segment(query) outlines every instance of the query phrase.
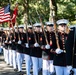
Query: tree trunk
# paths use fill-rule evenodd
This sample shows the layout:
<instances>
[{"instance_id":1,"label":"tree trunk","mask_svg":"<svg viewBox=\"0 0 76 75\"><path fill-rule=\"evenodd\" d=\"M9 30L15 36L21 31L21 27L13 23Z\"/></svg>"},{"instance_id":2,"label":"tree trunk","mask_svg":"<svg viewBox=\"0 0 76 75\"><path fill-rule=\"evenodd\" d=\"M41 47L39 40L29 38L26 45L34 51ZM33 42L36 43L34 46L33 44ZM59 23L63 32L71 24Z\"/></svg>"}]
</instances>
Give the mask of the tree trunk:
<instances>
[{"instance_id":1,"label":"tree trunk","mask_svg":"<svg viewBox=\"0 0 76 75\"><path fill-rule=\"evenodd\" d=\"M49 21L52 21L52 10L54 10L55 14L55 19L57 19L57 9L56 0L50 0L49 4L50 8L50 14Z\"/></svg>"},{"instance_id":2,"label":"tree trunk","mask_svg":"<svg viewBox=\"0 0 76 75\"><path fill-rule=\"evenodd\" d=\"M25 16L24 20L25 24L28 24L28 20L29 12L29 0L24 0L23 7L24 5L24 9L25 13L24 11L24 18Z\"/></svg>"}]
</instances>

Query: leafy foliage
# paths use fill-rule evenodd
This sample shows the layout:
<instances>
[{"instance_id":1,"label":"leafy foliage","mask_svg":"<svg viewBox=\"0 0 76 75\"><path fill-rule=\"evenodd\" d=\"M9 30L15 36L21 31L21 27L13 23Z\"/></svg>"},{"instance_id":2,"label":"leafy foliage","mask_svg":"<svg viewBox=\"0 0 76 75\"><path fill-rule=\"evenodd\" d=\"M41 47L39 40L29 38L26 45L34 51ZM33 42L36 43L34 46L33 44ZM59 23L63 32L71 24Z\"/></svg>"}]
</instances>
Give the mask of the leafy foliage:
<instances>
[{"instance_id":1,"label":"leafy foliage","mask_svg":"<svg viewBox=\"0 0 76 75\"><path fill-rule=\"evenodd\" d=\"M16 3L17 2L19 3L18 15L17 20L18 24L20 24L24 23L24 22L23 18L25 13L29 13L27 14L29 18L30 17L28 21L28 23L31 19L34 24L36 21L39 22L39 20L37 12L38 10L38 12L42 18L43 19L43 23L44 22L49 20L50 7L49 6L49 0L16 0L16 1L14 0L0 0L1 5L0 6L0 7L4 7L5 6L9 3L11 4L11 15L13 11ZM71 22L75 20L76 10L75 11L76 7L76 0L52 0L52 1L56 7L57 4L57 16L56 14L57 19L66 18L67 19Z\"/></svg>"}]
</instances>

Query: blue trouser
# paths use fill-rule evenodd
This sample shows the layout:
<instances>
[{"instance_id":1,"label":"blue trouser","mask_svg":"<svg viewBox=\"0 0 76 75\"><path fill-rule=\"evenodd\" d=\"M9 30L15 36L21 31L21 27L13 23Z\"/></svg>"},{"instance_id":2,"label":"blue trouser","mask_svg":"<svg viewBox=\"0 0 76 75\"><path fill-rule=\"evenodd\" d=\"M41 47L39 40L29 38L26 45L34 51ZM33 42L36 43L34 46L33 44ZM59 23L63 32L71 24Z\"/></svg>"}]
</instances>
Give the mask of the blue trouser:
<instances>
[{"instance_id":1,"label":"blue trouser","mask_svg":"<svg viewBox=\"0 0 76 75\"><path fill-rule=\"evenodd\" d=\"M32 58L33 70L33 75L38 75L38 58L37 57L33 57L32 55L31 60Z\"/></svg>"},{"instance_id":2,"label":"blue trouser","mask_svg":"<svg viewBox=\"0 0 76 75\"><path fill-rule=\"evenodd\" d=\"M55 73L53 62L53 60L47 60L43 59L43 75L51 75Z\"/></svg>"},{"instance_id":3,"label":"blue trouser","mask_svg":"<svg viewBox=\"0 0 76 75\"><path fill-rule=\"evenodd\" d=\"M16 50L12 50L13 58L13 68L16 69L17 67L16 68L17 64L17 62L16 58L17 60Z\"/></svg>"},{"instance_id":4,"label":"blue trouser","mask_svg":"<svg viewBox=\"0 0 76 75\"><path fill-rule=\"evenodd\" d=\"M26 71L27 75L30 75L30 71L31 67L30 62L31 64L31 59L30 55L24 54L25 61L26 65Z\"/></svg>"},{"instance_id":5,"label":"blue trouser","mask_svg":"<svg viewBox=\"0 0 76 75\"><path fill-rule=\"evenodd\" d=\"M17 59L18 71L22 71L22 66L23 58L24 54L17 52Z\"/></svg>"},{"instance_id":6,"label":"blue trouser","mask_svg":"<svg viewBox=\"0 0 76 75\"><path fill-rule=\"evenodd\" d=\"M13 50L9 49L9 62L10 66L13 66L13 62L12 51Z\"/></svg>"},{"instance_id":7,"label":"blue trouser","mask_svg":"<svg viewBox=\"0 0 76 75\"><path fill-rule=\"evenodd\" d=\"M59 66L55 66L56 74L57 75L67 75L67 68L65 67Z\"/></svg>"}]
</instances>

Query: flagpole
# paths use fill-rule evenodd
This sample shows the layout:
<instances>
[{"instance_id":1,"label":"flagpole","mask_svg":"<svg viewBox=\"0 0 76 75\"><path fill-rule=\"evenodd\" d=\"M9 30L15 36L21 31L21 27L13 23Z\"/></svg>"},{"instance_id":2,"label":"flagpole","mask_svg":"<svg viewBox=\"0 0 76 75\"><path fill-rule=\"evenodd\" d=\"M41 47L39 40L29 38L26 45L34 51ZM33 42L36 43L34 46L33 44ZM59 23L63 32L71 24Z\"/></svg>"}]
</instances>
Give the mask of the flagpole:
<instances>
[{"instance_id":1,"label":"flagpole","mask_svg":"<svg viewBox=\"0 0 76 75\"><path fill-rule=\"evenodd\" d=\"M15 18L15 22L14 23L12 21L13 18L11 17L11 20L9 24L11 23L14 33L14 37L15 37L15 30L14 30L14 26L16 24L18 30L18 24L16 19L17 17ZM18 2L16 2L16 4L15 4L15 9L17 9L18 10ZM11 0L9 0L10 8L11 8ZM18 39L20 40L20 37L18 33ZM17 15L17 14L16 14ZM13 15L12 15L13 16ZM10 26L10 25L9 25ZM10 28L10 27L9 28Z\"/></svg>"},{"instance_id":2,"label":"flagpole","mask_svg":"<svg viewBox=\"0 0 76 75\"><path fill-rule=\"evenodd\" d=\"M15 7L16 11L15 16L18 15L18 2L16 2ZM17 32L18 30L18 23L16 19L18 18L16 16L15 21L16 22L14 22L17 27ZM18 38L20 41L19 31L18 33Z\"/></svg>"},{"instance_id":3,"label":"flagpole","mask_svg":"<svg viewBox=\"0 0 76 75\"><path fill-rule=\"evenodd\" d=\"M15 7L16 5L15 9L17 9L17 11L15 15L18 15L18 2L16 2ZM17 30L18 32L18 27L17 16L15 19L15 25L17 26ZM18 33L18 38L20 41L19 31Z\"/></svg>"},{"instance_id":4,"label":"flagpole","mask_svg":"<svg viewBox=\"0 0 76 75\"><path fill-rule=\"evenodd\" d=\"M8 0L10 5L11 5L11 0Z\"/></svg>"},{"instance_id":5,"label":"flagpole","mask_svg":"<svg viewBox=\"0 0 76 75\"><path fill-rule=\"evenodd\" d=\"M11 24L11 17L10 18L10 21L8 21L9 33L10 36L10 30ZM11 16L11 4L11 0L9 0L10 10L10 16ZM11 41L11 37L10 37L10 41Z\"/></svg>"}]
</instances>

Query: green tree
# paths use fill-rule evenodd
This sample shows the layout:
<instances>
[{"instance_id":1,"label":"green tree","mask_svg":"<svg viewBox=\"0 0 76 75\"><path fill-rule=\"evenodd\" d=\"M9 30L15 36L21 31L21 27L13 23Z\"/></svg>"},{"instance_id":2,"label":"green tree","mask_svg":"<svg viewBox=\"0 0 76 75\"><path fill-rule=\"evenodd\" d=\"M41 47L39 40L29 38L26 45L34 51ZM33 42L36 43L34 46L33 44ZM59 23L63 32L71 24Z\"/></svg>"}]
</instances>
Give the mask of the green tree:
<instances>
[{"instance_id":1,"label":"green tree","mask_svg":"<svg viewBox=\"0 0 76 75\"><path fill-rule=\"evenodd\" d=\"M75 12L76 6L76 0L16 0L17 1L14 0L0 0L1 5L0 6L1 7L2 7L6 6L9 2L10 1L11 5L11 15L12 15L16 2L18 1L19 4L18 9L19 7L18 11L18 15L17 18L18 24L23 24L24 22L24 14L28 15L26 16L27 22L31 19L28 19L29 15L32 19L33 23L37 22L35 21L39 22L39 20L36 10L37 10L43 19L43 22L48 21L51 13L51 9L50 2L51 1L53 6L55 7L55 12L56 18L57 20L63 18L65 18L72 22L73 21L75 20L76 10Z\"/></svg>"}]
</instances>

